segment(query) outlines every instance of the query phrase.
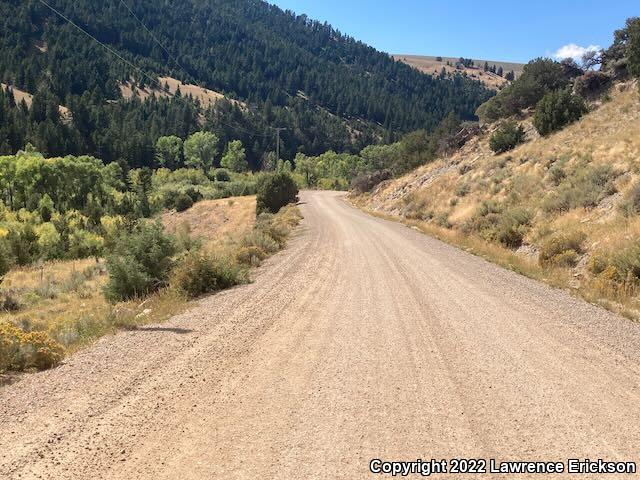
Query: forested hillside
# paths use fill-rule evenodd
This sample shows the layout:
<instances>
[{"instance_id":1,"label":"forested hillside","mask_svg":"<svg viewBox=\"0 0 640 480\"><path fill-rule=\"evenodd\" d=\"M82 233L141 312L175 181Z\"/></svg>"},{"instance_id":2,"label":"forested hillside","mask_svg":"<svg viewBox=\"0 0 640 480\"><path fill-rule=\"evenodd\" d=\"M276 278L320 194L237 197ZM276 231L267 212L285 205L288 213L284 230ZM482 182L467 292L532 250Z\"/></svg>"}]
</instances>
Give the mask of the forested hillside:
<instances>
[{"instance_id":1,"label":"forested hillside","mask_svg":"<svg viewBox=\"0 0 640 480\"><path fill-rule=\"evenodd\" d=\"M247 157L255 169L266 152L276 150L272 126L289 128L282 133L282 157L291 159L298 152L317 155L329 149L353 152L368 144L417 129L433 130L448 113L453 112L463 119L472 118L477 107L491 95L481 84L459 76L447 80L427 76L325 25L256 0L219 0L174 2L151 0L131 1L59 0L0 0L2 35L0 39L0 81L35 95L30 110L5 95L0 100L0 153L14 153L28 142L47 155L93 154L108 162L123 158L136 167L153 165L155 140L160 136L175 135L184 138L202 127L215 132L223 142L239 138L247 147ZM179 96L142 101L123 101L119 85L132 80L139 87L164 88L157 78L165 75L223 93L226 97L243 101L247 108L223 101L206 110ZM47 4L121 56L122 60L55 13ZM58 105L69 107L72 120L60 118Z\"/></svg>"}]
</instances>

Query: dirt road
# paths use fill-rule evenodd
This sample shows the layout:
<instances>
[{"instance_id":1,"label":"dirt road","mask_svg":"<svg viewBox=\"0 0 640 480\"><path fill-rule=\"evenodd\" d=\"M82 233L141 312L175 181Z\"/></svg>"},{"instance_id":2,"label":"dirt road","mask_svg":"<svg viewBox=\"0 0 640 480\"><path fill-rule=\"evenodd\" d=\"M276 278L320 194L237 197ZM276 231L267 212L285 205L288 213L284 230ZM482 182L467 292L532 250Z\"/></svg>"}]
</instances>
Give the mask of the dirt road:
<instances>
[{"instance_id":1,"label":"dirt road","mask_svg":"<svg viewBox=\"0 0 640 480\"><path fill-rule=\"evenodd\" d=\"M304 224L288 248L259 270L254 283L202 300L188 312L164 324L111 336L74 356L56 370L33 375L0 390L0 479L343 479L377 478L368 473L370 459L404 460L462 457L496 458L502 460L565 460L570 457L640 461L640 326L396 224L368 216L347 205L338 193L304 193Z\"/></svg>"}]
</instances>

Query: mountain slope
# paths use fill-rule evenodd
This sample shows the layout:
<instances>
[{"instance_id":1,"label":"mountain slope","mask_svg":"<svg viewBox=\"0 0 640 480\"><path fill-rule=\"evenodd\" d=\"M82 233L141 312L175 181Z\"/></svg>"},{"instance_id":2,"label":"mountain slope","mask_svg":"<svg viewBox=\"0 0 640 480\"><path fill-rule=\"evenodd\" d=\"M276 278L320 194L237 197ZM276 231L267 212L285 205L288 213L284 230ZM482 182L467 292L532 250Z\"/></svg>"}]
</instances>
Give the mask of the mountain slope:
<instances>
[{"instance_id":1,"label":"mountain slope","mask_svg":"<svg viewBox=\"0 0 640 480\"><path fill-rule=\"evenodd\" d=\"M507 153L496 156L489 147L489 139L496 126L488 126L482 135L472 140L457 153L420 168L403 177L383 183L359 201L370 210L408 220L438 235L464 245L475 245L470 238L479 238L492 246L479 248L481 252L551 281L578 289L594 300L613 299L625 302L635 316L640 310L638 292L640 212L640 136L640 98L636 80L614 85L604 102L595 104L593 111L574 124L552 135L540 138L528 119L523 121L528 142Z\"/></svg>"},{"instance_id":2,"label":"mountain slope","mask_svg":"<svg viewBox=\"0 0 640 480\"><path fill-rule=\"evenodd\" d=\"M262 1L189 0L175 4L167 1L141 0L131 7L144 26L130 13L122 2L97 2L89 0L55 0L50 5L121 55L129 64L116 58L38 1L2 0L0 4L3 31L11 33L0 38L0 80L32 94L47 94L60 104L72 106L74 97L94 106L121 98L120 85L133 79L142 88L155 83L158 76L167 76L216 91L251 105L253 118L246 112L225 113L227 119L259 134L250 142L251 156L267 147L265 125L283 124L292 128L285 136L285 154L290 157L298 150L317 153L328 148L353 148L359 136L363 145L382 135L390 136L420 128L433 129L451 110L463 118L473 118L475 108L491 94L479 83L460 77L444 80L425 75L323 24L281 10ZM93 133L101 127L92 125L81 136L76 149L93 151L110 136ZM209 128L221 127L219 117ZM169 134L172 128L157 128Z\"/></svg>"}]
</instances>

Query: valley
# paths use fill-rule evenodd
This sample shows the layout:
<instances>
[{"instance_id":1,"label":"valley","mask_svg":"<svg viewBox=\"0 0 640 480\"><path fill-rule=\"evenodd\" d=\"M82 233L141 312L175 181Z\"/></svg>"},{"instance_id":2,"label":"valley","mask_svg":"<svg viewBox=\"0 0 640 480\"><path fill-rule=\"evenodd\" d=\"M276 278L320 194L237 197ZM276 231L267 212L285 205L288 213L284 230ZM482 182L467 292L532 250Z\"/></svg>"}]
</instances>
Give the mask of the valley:
<instances>
[{"instance_id":1,"label":"valley","mask_svg":"<svg viewBox=\"0 0 640 480\"><path fill-rule=\"evenodd\" d=\"M561 2L534 6L402 1L392 6L359 3L243 0L126 1L64 0L0 0L0 479L348 479L435 474L448 478L536 478L553 470L556 477L635 478L640 437L640 126L640 19L624 1L571 10ZM478 58L523 59L523 63L391 54L386 51L465 52Z\"/></svg>"}]
</instances>

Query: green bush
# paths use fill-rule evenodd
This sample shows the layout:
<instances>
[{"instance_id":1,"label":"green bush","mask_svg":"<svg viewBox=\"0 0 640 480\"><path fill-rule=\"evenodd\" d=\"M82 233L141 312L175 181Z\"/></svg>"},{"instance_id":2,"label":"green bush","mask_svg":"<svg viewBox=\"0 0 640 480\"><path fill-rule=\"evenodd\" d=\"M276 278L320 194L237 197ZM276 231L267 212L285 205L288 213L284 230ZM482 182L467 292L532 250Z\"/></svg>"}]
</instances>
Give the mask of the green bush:
<instances>
[{"instance_id":1,"label":"green bush","mask_svg":"<svg viewBox=\"0 0 640 480\"><path fill-rule=\"evenodd\" d=\"M469 184L465 183L460 183L462 184L458 184L458 185L455 192L458 197L464 197L470 192L470 188Z\"/></svg>"},{"instance_id":2,"label":"green bush","mask_svg":"<svg viewBox=\"0 0 640 480\"><path fill-rule=\"evenodd\" d=\"M524 237L530 226L532 215L530 211L522 208L514 208L504 213L498 222L496 236L497 240L503 245L509 248L517 248L521 246Z\"/></svg>"},{"instance_id":3,"label":"green bush","mask_svg":"<svg viewBox=\"0 0 640 480\"><path fill-rule=\"evenodd\" d=\"M581 232L575 232L564 234L558 234L546 240L542 245L539 258L539 262L542 267L558 266L567 267L572 267L576 265L580 254L584 253L583 248L583 244L586 238L585 234Z\"/></svg>"},{"instance_id":4,"label":"green bush","mask_svg":"<svg viewBox=\"0 0 640 480\"><path fill-rule=\"evenodd\" d=\"M23 223L17 228L10 229L5 239L10 252L9 255L17 265L29 265L38 259L40 254L37 242L37 236L32 225L28 223Z\"/></svg>"},{"instance_id":5,"label":"green bush","mask_svg":"<svg viewBox=\"0 0 640 480\"><path fill-rule=\"evenodd\" d=\"M175 207L177 212L182 212L187 210L192 207L194 203L192 197L186 194L187 193L182 193L177 196L175 200Z\"/></svg>"},{"instance_id":6,"label":"green bush","mask_svg":"<svg viewBox=\"0 0 640 480\"><path fill-rule=\"evenodd\" d=\"M543 136L559 130L565 126L580 119L588 110L585 102L580 96L574 95L569 90L561 90L546 94L538 104L537 104L533 119L533 123L538 132Z\"/></svg>"},{"instance_id":7,"label":"green bush","mask_svg":"<svg viewBox=\"0 0 640 480\"><path fill-rule=\"evenodd\" d=\"M165 234L160 223L153 223L141 222L136 225L131 233L123 235L117 242L111 255L107 256L106 262L109 275L109 279L105 289L105 295L107 299L113 302L125 300L142 296L166 286L173 263L172 257L176 252L175 242L172 237Z\"/></svg>"},{"instance_id":8,"label":"green bush","mask_svg":"<svg viewBox=\"0 0 640 480\"><path fill-rule=\"evenodd\" d=\"M545 212L561 212L581 207L590 208L597 206L602 199L616 192L614 182L616 175L615 171L608 165L594 167L588 166L578 167L572 176L566 177L562 183L554 190L553 190L542 200L542 207Z\"/></svg>"},{"instance_id":9,"label":"green bush","mask_svg":"<svg viewBox=\"0 0 640 480\"><path fill-rule=\"evenodd\" d=\"M508 122L504 122L494 133L491 137L489 144L492 151L498 154L511 150L525 141L525 132L523 127L515 122L510 121Z\"/></svg>"},{"instance_id":10,"label":"green bush","mask_svg":"<svg viewBox=\"0 0 640 480\"><path fill-rule=\"evenodd\" d=\"M190 252L174 270L171 281L172 287L190 298L195 298L202 295L234 286L246 282L246 277L244 269L232 260L225 258L217 258L201 252Z\"/></svg>"},{"instance_id":11,"label":"green bush","mask_svg":"<svg viewBox=\"0 0 640 480\"><path fill-rule=\"evenodd\" d=\"M463 229L467 233L476 233L486 240L492 242L497 242L509 248L518 248L522 243L524 236L529 229L532 216L531 211L520 208L515 208L504 211L502 206L495 202L483 202L477 210L473 217L464 224Z\"/></svg>"},{"instance_id":12,"label":"green bush","mask_svg":"<svg viewBox=\"0 0 640 480\"><path fill-rule=\"evenodd\" d=\"M272 254L276 252L280 249L280 244L267 234L254 228L253 231L244 236L241 242L241 247L250 248L257 248L266 254Z\"/></svg>"},{"instance_id":13,"label":"green bush","mask_svg":"<svg viewBox=\"0 0 640 480\"><path fill-rule=\"evenodd\" d=\"M12 253L9 245L7 241L0 237L0 284L3 278L9 271L13 265L14 261Z\"/></svg>"},{"instance_id":14,"label":"green bush","mask_svg":"<svg viewBox=\"0 0 640 480\"><path fill-rule=\"evenodd\" d=\"M548 59L539 58L531 61L524 67L523 72L515 81L503 89L494 97L480 106L477 110L477 114L483 122L491 121L517 114L523 109L536 105L547 93L566 87L573 73L565 71L561 63Z\"/></svg>"},{"instance_id":15,"label":"green bush","mask_svg":"<svg viewBox=\"0 0 640 480\"><path fill-rule=\"evenodd\" d=\"M627 38L626 54L628 63L629 72L636 77L640 77L640 17L632 17L627 20L626 24Z\"/></svg>"},{"instance_id":16,"label":"green bush","mask_svg":"<svg viewBox=\"0 0 640 480\"><path fill-rule=\"evenodd\" d=\"M597 252L591 257L588 267L591 273L601 276L605 276L611 281L618 283L631 283L638 284L640 281L640 242L636 241L625 248L620 249L612 252Z\"/></svg>"},{"instance_id":17,"label":"green bush","mask_svg":"<svg viewBox=\"0 0 640 480\"><path fill-rule=\"evenodd\" d=\"M281 172L264 178L259 184L257 196L257 214L265 212L277 213L283 207L291 203L296 202L298 193L298 188L291 175L285 172Z\"/></svg>"},{"instance_id":18,"label":"green bush","mask_svg":"<svg viewBox=\"0 0 640 480\"><path fill-rule=\"evenodd\" d=\"M222 169L217 169L215 172L215 180L219 182L228 182L231 180L231 176L228 170L226 169L220 168Z\"/></svg>"}]
</instances>

